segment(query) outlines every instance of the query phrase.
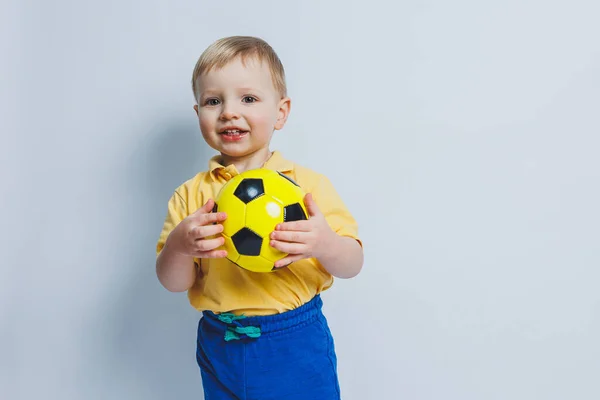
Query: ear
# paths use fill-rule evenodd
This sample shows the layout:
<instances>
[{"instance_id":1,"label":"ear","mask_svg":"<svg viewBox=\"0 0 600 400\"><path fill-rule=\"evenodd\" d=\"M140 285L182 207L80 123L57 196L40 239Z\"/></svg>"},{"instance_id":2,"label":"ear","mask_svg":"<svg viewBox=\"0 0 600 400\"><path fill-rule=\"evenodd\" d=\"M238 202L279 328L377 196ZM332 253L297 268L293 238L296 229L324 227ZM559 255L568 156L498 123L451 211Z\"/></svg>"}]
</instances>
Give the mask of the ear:
<instances>
[{"instance_id":1,"label":"ear","mask_svg":"<svg viewBox=\"0 0 600 400\"><path fill-rule=\"evenodd\" d=\"M291 108L291 99L288 97L284 97L286 98L281 99L278 105L278 115L275 127L276 130L279 130L283 128L286 122L290 112Z\"/></svg>"},{"instance_id":2,"label":"ear","mask_svg":"<svg viewBox=\"0 0 600 400\"><path fill-rule=\"evenodd\" d=\"M196 103L193 107L198 117L199 109L198 111L198 106Z\"/></svg>"}]
</instances>

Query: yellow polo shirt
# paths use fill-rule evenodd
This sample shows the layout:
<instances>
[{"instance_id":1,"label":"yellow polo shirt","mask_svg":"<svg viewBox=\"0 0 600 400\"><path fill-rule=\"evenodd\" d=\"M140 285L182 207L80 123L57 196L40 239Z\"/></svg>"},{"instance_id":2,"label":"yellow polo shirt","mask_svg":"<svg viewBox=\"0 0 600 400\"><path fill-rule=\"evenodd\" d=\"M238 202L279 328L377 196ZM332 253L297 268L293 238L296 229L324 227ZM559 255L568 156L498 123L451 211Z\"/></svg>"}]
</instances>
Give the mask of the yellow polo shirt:
<instances>
[{"instance_id":1,"label":"yellow polo shirt","mask_svg":"<svg viewBox=\"0 0 600 400\"><path fill-rule=\"evenodd\" d=\"M299 260L286 267L267 273L252 272L241 268L225 258L195 260L197 264L197 277L195 283L188 291L188 297L191 305L199 311L210 310L216 313L229 312L236 314L257 315L270 315L294 309L309 301L316 295L329 288L333 283L333 276L325 270L315 258ZM332 229L340 235L352 237L359 241L356 221L353 217L328 179L323 175L284 159L279 151L274 151L263 167L278 171L292 178L306 193L310 192ZM184 218L198 209L210 198L214 199L223 185L238 173L234 165L224 166L219 163L219 156L215 156L209 162L209 170L198 174L177 188L168 203L167 215L157 245L157 256L163 248L169 234Z\"/></svg>"}]
</instances>

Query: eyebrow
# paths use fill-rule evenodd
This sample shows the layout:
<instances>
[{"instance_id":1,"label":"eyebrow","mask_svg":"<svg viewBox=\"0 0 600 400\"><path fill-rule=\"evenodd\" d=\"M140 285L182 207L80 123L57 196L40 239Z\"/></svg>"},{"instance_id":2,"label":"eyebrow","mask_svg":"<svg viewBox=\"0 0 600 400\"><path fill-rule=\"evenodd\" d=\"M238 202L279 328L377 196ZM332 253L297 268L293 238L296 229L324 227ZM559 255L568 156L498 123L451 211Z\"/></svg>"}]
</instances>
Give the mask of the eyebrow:
<instances>
[{"instance_id":1,"label":"eyebrow","mask_svg":"<svg viewBox=\"0 0 600 400\"><path fill-rule=\"evenodd\" d=\"M242 92L252 92L263 93L262 91L256 88L248 87L244 87L237 89Z\"/></svg>"},{"instance_id":2,"label":"eyebrow","mask_svg":"<svg viewBox=\"0 0 600 400\"><path fill-rule=\"evenodd\" d=\"M248 87L243 87L235 89L241 93L250 92L254 92L262 95L264 92L256 88ZM221 91L218 89L214 89L208 88L210 89L203 90L199 91L201 96L205 96Z\"/></svg>"},{"instance_id":3,"label":"eyebrow","mask_svg":"<svg viewBox=\"0 0 600 400\"><path fill-rule=\"evenodd\" d=\"M218 92L218 90L214 89L206 89L204 90L200 90L199 92L201 95L210 94L214 92Z\"/></svg>"}]
</instances>

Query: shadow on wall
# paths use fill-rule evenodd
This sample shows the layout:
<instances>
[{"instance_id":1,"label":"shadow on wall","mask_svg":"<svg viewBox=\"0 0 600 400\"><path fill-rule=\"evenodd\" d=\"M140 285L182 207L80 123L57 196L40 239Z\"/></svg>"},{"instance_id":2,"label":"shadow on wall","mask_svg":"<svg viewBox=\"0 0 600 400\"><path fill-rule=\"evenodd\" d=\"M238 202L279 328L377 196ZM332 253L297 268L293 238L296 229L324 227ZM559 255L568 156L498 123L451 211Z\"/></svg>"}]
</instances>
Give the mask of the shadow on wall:
<instances>
[{"instance_id":1,"label":"shadow on wall","mask_svg":"<svg viewBox=\"0 0 600 400\"><path fill-rule=\"evenodd\" d=\"M164 124L143 135L143 144L128 161L124 179L132 197L127 203L128 209L123 212L129 219L126 238L130 238L130 242L120 247L118 259L123 260L123 268L127 268L130 280L121 285L108 312L111 320L110 358L107 362L107 368L113 366L117 369L108 373L122 384L118 394L128 393L130 398L159 399L202 398L202 389L200 375L195 358L195 345L197 322L201 315L189 305L186 293L171 293L161 286L155 275L155 247L166 213L168 200L176 187L207 167L209 159L215 152L204 143L195 121L191 119L190 123L177 121Z\"/></svg>"}]
</instances>

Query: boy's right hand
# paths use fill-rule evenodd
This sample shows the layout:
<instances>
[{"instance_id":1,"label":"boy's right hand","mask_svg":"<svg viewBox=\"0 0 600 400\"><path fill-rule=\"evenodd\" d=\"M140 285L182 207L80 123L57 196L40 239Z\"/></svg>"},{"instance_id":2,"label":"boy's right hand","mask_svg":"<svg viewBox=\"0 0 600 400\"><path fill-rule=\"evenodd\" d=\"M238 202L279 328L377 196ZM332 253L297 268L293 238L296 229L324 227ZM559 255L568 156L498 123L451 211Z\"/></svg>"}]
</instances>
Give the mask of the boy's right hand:
<instances>
[{"instance_id":1,"label":"boy's right hand","mask_svg":"<svg viewBox=\"0 0 600 400\"><path fill-rule=\"evenodd\" d=\"M169 247L175 252L188 256L199 258L221 258L227 255L226 250L218 250L216 249L224 244L224 238L220 236L213 238L208 237L219 234L223 231L223 225L219 223L223 221L228 217L224 212L213 213L214 199L209 199L203 206L180 222L173 230L169 236L165 245Z\"/></svg>"}]
</instances>

